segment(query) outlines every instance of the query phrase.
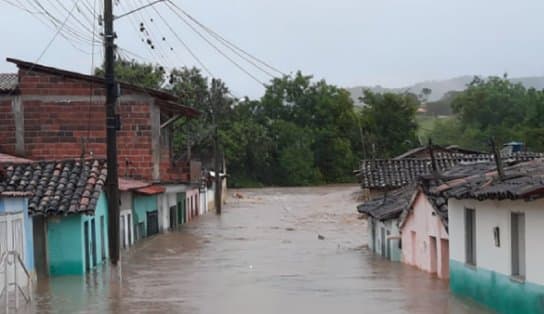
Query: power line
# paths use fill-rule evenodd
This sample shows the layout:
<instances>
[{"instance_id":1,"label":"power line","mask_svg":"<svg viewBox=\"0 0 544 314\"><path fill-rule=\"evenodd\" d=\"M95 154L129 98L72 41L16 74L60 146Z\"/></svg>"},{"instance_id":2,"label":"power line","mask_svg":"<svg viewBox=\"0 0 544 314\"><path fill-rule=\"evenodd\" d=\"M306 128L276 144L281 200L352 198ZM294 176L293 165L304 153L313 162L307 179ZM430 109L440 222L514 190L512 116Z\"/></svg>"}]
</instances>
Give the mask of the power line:
<instances>
[{"instance_id":1,"label":"power line","mask_svg":"<svg viewBox=\"0 0 544 314\"><path fill-rule=\"evenodd\" d=\"M209 76L214 77L212 73L209 69L202 61L192 50L185 42L170 25L167 21L160 13L156 8L152 7L152 8L163 22L174 35L177 40L178 38L178 40L187 51L208 74Z\"/></svg>"},{"instance_id":2,"label":"power line","mask_svg":"<svg viewBox=\"0 0 544 314\"><path fill-rule=\"evenodd\" d=\"M147 38L143 37L141 37L142 42L147 46L145 50L147 52L151 59L161 60L157 63L165 63L165 64L169 63L164 56L165 55L160 54L151 47L147 42ZM137 21L134 19L133 15L128 15L129 19L129 23L133 27L134 31L139 37L142 32L139 29ZM119 4L126 10L132 10L132 8L127 5L126 9L124 5L124 4L120 2ZM145 35L151 38L151 34L144 28ZM143 20L143 16L139 16ZM137 54L133 53L131 54L135 55Z\"/></svg>"},{"instance_id":3,"label":"power line","mask_svg":"<svg viewBox=\"0 0 544 314\"><path fill-rule=\"evenodd\" d=\"M215 38L219 41L223 43L224 46L228 48L242 58L253 65L258 68L262 71L275 78L275 76L264 70L260 66L256 65L253 61L246 59L248 58L252 59L273 71L285 76L288 75L283 72L272 66L266 62L256 57L245 50L236 45L213 30L199 21L172 1L170 0L166 0L183 14Z\"/></svg>"},{"instance_id":4,"label":"power line","mask_svg":"<svg viewBox=\"0 0 544 314\"><path fill-rule=\"evenodd\" d=\"M67 23L69 19L73 16L73 11L75 10L77 1L69 12L60 26L57 30L54 35L41 52L32 65L24 74L19 77L19 80L26 76L32 71L34 67L41 59L49 49L53 43ZM11 95L14 91L15 90L12 90L9 95Z\"/></svg>"},{"instance_id":5,"label":"power line","mask_svg":"<svg viewBox=\"0 0 544 314\"><path fill-rule=\"evenodd\" d=\"M266 87L266 84L234 60L215 45L207 38L203 35L178 12L172 9L169 5L170 1L167 1L165 4L173 11L175 15L190 28L202 39L206 42L215 50L248 76L261 85Z\"/></svg>"}]
</instances>

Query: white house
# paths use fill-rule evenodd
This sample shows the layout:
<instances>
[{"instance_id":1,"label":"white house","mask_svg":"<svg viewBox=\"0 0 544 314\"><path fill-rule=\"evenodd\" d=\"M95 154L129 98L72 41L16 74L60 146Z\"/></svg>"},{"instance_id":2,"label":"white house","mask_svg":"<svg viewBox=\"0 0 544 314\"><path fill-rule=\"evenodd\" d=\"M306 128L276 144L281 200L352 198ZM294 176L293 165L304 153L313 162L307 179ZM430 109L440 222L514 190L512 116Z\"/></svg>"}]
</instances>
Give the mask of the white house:
<instances>
[{"instance_id":1,"label":"white house","mask_svg":"<svg viewBox=\"0 0 544 314\"><path fill-rule=\"evenodd\" d=\"M501 313L544 313L544 252L542 242L544 238L544 160L535 160L504 169L502 177L495 170L482 175L475 175L446 182L432 191L448 199L450 251L450 286L454 293L469 297L490 307Z\"/></svg>"},{"instance_id":2,"label":"white house","mask_svg":"<svg viewBox=\"0 0 544 314\"><path fill-rule=\"evenodd\" d=\"M358 212L368 215L368 229L369 249L377 254L394 261L401 261L401 238L398 225L401 214L409 207L413 196L416 191L413 185L398 190L387 192L382 196L374 198L361 204L357 208Z\"/></svg>"}]
</instances>

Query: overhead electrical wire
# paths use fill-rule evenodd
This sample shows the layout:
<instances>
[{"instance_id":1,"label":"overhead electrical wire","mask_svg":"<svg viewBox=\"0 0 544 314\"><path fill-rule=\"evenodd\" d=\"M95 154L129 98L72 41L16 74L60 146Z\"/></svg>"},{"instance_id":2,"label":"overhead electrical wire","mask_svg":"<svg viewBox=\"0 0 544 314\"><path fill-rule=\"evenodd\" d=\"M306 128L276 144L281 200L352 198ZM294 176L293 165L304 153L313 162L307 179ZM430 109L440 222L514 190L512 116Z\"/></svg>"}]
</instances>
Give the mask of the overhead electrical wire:
<instances>
[{"instance_id":1,"label":"overhead electrical wire","mask_svg":"<svg viewBox=\"0 0 544 314\"><path fill-rule=\"evenodd\" d=\"M241 55L242 54L266 67L271 70L276 72L281 75L287 75L287 74L266 62L256 57L245 50L236 45L210 28L199 21L186 11L170 0L167 0L172 6L186 16L196 24L198 25L208 33L221 42L233 52L238 51L237 55L243 58L247 61L253 63ZM272 76L274 75L268 74Z\"/></svg>"},{"instance_id":2,"label":"overhead electrical wire","mask_svg":"<svg viewBox=\"0 0 544 314\"><path fill-rule=\"evenodd\" d=\"M190 23L178 12L172 9L169 5L170 1L168 1L164 4L169 7L176 16L192 30L202 39L212 47L217 52L225 58L240 70L251 78L258 83L264 87L266 87L266 84L242 66L228 55L219 48L213 43L197 29Z\"/></svg>"},{"instance_id":3,"label":"overhead electrical wire","mask_svg":"<svg viewBox=\"0 0 544 314\"><path fill-rule=\"evenodd\" d=\"M152 7L152 8L167 27L172 33L176 39L180 42L185 49L201 67L210 77L214 77L213 73L211 71L203 62L186 43L178 34L162 15L160 13L156 8Z\"/></svg>"},{"instance_id":4,"label":"overhead electrical wire","mask_svg":"<svg viewBox=\"0 0 544 314\"><path fill-rule=\"evenodd\" d=\"M62 22L62 23L53 36L42 50L31 66L20 76L19 75L19 80L28 75L33 69L35 64L37 64L46 53L59 35L64 27L65 27L68 21L73 15L73 11L74 11L76 7L75 3L74 5ZM11 95L14 91L15 90L12 90L9 95Z\"/></svg>"}]
</instances>

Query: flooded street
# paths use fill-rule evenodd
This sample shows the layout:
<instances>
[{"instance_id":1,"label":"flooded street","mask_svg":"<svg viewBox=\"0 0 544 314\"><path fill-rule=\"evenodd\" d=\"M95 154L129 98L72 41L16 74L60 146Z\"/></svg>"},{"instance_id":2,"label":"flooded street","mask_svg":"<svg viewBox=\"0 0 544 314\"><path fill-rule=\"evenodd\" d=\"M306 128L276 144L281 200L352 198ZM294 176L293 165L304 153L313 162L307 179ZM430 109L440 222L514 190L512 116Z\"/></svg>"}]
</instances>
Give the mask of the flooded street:
<instances>
[{"instance_id":1,"label":"flooded street","mask_svg":"<svg viewBox=\"0 0 544 314\"><path fill-rule=\"evenodd\" d=\"M117 272L108 267L86 277L58 277L39 284L29 312L44 313L258 313L328 313L488 313L475 304L450 295L447 281L442 281L406 265L388 262L366 250L366 221L358 219L352 194L360 189L355 185L305 188L272 188L249 190L229 191L229 200L221 217L211 213L196 219L177 232L159 235L141 242L123 254L121 267ZM231 196L238 191L244 198L238 199ZM122 278L117 281L112 279L118 275Z\"/></svg>"}]
</instances>

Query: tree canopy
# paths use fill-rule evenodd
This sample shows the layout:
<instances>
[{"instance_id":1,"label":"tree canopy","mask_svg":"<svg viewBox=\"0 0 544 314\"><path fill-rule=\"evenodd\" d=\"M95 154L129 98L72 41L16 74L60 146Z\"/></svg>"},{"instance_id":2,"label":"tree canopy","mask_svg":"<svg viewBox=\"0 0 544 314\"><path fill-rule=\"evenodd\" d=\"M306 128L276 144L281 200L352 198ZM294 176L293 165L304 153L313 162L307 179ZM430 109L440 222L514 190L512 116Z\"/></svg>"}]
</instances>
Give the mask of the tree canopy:
<instances>
[{"instance_id":1,"label":"tree canopy","mask_svg":"<svg viewBox=\"0 0 544 314\"><path fill-rule=\"evenodd\" d=\"M451 119L437 121L431 135L436 143L449 144L456 144L478 149L486 149L489 138L493 137L498 142L507 142L515 140L525 142L529 149L538 150L544 149L544 96L544 91L539 91L532 88L527 89L523 85L513 83L505 77L492 77L486 80L477 77L468 85L466 90L457 93L451 102L451 106L455 117Z\"/></svg>"},{"instance_id":2,"label":"tree canopy","mask_svg":"<svg viewBox=\"0 0 544 314\"><path fill-rule=\"evenodd\" d=\"M235 186L284 185L290 186L353 181L352 171L357 168L360 158L367 157L373 146L374 157L389 157L417 145L415 133L416 127L414 116L419 104L418 96L410 94L380 94L364 92L365 109L356 110L347 90L298 72L292 75L271 80L263 96L259 99L234 99L222 80L206 78L197 68L178 68L166 73L161 67L149 64L140 64L133 61L121 60L115 65L119 80L168 91L180 97L184 104L199 109L203 114L200 120L179 120L174 125L174 151L179 158L210 158L213 147L212 137L217 127L220 149L225 156L230 184ZM367 156L362 153L366 148ZM97 68L97 74L103 73Z\"/></svg>"},{"instance_id":3,"label":"tree canopy","mask_svg":"<svg viewBox=\"0 0 544 314\"><path fill-rule=\"evenodd\" d=\"M420 105L420 101L416 95L408 93L401 94L393 93L387 93L381 94L366 90L363 97L361 99L366 105L361 112L360 116L363 132L364 141L371 156L382 158L391 157L402 153L411 148L418 146L418 141L416 136L417 126L415 119L415 114L417 109Z\"/></svg>"}]
</instances>

